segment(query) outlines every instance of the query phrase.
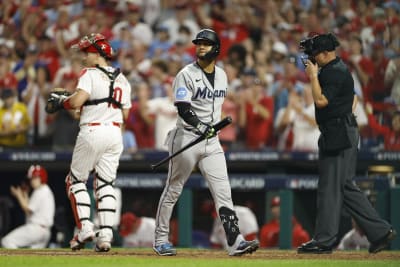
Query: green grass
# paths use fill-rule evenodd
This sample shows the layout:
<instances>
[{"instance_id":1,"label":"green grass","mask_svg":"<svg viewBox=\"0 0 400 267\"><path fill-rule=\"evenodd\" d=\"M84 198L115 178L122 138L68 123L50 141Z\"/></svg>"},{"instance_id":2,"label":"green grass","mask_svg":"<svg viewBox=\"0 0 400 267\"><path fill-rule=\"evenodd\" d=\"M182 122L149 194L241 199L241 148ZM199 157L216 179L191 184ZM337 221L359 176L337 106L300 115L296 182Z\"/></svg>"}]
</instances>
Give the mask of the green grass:
<instances>
[{"instance_id":1,"label":"green grass","mask_svg":"<svg viewBox=\"0 0 400 267\"><path fill-rule=\"evenodd\" d=\"M50 266L71 267L82 267L86 266L97 267L108 267L112 266L118 267L133 266L166 267L173 267L177 266L192 267L245 267L249 266L277 267L293 266L302 267L316 266L333 267L356 267L360 266L383 267L399 267L400 261L375 261L353 260L274 260L262 259L252 260L245 260L241 258L225 259L203 259L163 258L156 257L152 258L128 257L129 256L115 258L111 258L106 256L98 257L92 257L86 256L82 257L64 256L48 256L44 257L28 256L0 256L0 267L46 267Z\"/></svg>"},{"instance_id":2,"label":"green grass","mask_svg":"<svg viewBox=\"0 0 400 267\"><path fill-rule=\"evenodd\" d=\"M149 249L136 250L118 249L112 249L113 253L98 254L87 250L77 253L73 253L66 249L50 250L8 250L0 249L0 267L48 267L52 266L69 267L123 267L127 266L172 267L249 267L283 267L287 266L306 267L320 266L327 267L356 267L360 266L383 267L400 267L400 252L391 255L389 259L380 259L378 256L370 255L366 252L356 252L360 254L349 254L349 259L346 259L347 254L345 253L327 256L321 255L316 258L299 258L294 252L276 251L262 251L258 254L249 255L241 257L227 257L224 252L214 252L210 255L206 255L204 251L193 249L180 250L183 252L175 257L161 257L157 256Z\"/></svg>"}]
</instances>

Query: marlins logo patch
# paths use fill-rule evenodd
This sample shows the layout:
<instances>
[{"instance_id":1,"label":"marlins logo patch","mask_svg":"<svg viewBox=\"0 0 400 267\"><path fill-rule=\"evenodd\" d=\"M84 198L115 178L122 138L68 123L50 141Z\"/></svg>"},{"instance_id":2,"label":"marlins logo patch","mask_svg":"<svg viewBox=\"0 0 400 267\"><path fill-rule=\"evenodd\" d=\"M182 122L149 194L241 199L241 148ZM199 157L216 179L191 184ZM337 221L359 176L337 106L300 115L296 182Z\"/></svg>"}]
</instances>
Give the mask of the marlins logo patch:
<instances>
[{"instance_id":1,"label":"marlins logo patch","mask_svg":"<svg viewBox=\"0 0 400 267\"><path fill-rule=\"evenodd\" d=\"M177 100L181 100L185 99L186 95L187 97L187 92L186 88L180 87L182 88L178 88L176 92L176 96L175 96Z\"/></svg>"}]
</instances>

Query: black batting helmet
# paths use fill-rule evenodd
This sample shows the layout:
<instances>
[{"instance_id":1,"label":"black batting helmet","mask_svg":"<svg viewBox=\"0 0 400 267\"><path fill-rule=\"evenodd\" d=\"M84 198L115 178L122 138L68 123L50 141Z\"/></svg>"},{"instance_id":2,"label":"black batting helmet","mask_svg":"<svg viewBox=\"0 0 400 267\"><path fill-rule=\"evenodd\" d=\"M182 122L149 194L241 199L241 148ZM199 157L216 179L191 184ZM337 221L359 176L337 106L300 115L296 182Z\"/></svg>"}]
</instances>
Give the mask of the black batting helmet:
<instances>
[{"instance_id":1,"label":"black batting helmet","mask_svg":"<svg viewBox=\"0 0 400 267\"><path fill-rule=\"evenodd\" d=\"M210 29L202 29L196 36L194 40L192 40L192 43L197 44L198 42L203 40L212 43L212 48L204 57L204 59L208 59L210 60L215 58L219 55L220 51L220 41L218 36L215 31L214 31Z\"/></svg>"}]
</instances>

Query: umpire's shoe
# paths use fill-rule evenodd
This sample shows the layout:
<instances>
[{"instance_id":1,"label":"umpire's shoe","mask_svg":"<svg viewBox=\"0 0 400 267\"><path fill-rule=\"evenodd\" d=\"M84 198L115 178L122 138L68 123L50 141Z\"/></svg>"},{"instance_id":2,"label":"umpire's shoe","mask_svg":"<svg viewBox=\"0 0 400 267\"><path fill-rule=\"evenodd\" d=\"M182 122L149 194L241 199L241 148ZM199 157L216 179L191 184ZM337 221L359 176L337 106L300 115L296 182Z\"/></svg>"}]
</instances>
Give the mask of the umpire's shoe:
<instances>
[{"instance_id":1,"label":"umpire's shoe","mask_svg":"<svg viewBox=\"0 0 400 267\"><path fill-rule=\"evenodd\" d=\"M240 256L244 254L250 254L256 251L259 247L259 241L257 240L248 241L246 240L240 240L238 237L234 245L233 246L228 248L229 256ZM238 243L237 245L235 244Z\"/></svg>"},{"instance_id":2,"label":"umpire's shoe","mask_svg":"<svg viewBox=\"0 0 400 267\"><path fill-rule=\"evenodd\" d=\"M369 249L369 253L377 253L383 250L389 246L390 242L396 238L397 233L394 229L390 229L385 235L385 236L375 242L371 242Z\"/></svg>"},{"instance_id":3,"label":"umpire's shoe","mask_svg":"<svg viewBox=\"0 0 400 267\"><path fill-rule=\"evenodd\" d=\"M168 243L166 243L164 244L158 245L153 247L153 250L160 256L175 256L177 253L176 249L174 248L172 244Z\"/></svg>"},{"instance_id":4,"label":"umpire's shoe","mask_svg":"<svg viewBox=\"0 0 400 267\"><path fill-rule=\"evenodd\" d=\"M297 248L297 253L302 254L331 254L332 252L332 247L326 246L321 245L317 243L318 242L313 239L303 244Z\"/></svg>"}]
</instances>

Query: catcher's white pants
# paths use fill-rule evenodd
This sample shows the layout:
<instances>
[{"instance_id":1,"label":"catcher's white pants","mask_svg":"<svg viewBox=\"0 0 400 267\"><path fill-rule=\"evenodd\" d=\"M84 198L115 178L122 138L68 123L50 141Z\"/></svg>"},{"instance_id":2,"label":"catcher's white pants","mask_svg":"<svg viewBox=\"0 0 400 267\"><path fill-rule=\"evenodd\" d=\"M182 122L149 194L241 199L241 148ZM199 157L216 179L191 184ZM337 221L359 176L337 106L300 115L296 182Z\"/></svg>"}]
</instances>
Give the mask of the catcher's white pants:
<instances>
[{"instance_id":1,"label":"catcher's white pants","mask_svg":"<svg viewBox=\"0 0 400 267\"><path fill-rule=\"evenodd\" d=\"M81 126L73 153L71 165L71 171L77 180L83 183L71 184L70 189L75 192L81 191L74 195L76 201L74 210L77 210L78 220L85 218L90 218L90 200L86 188L86 182L91 171L95 170L97 176L101 178L101 182L96 179L96 187L102 189L96 190L96 196L97 200L103 199L97 205L99 213L99 226L104 228L99 231L99 238L109 241L113 238L111 229L115 220L115 211L116 207L114 190L112 184L116 177L120 156L123 150L122 133L121 128L109 123L94 126L86 125ZM87 204L80 207L79 203Z\"/></svg>"},{"instance_id":2,"label":"catcher's white pants","mask_svg":"<svg viewBox=\"0 0 400 267\"><path fill-rule=\"evenodd\" d=\"M119 127L111 125L88 126L81 126L73 153L71 165L71 170L77 179L84 182L88 179L89 173L93 170L95 170L101 178L111 182L115 180L120 156L123 150L122 133Z\"/></svg>"}]
</instances>

